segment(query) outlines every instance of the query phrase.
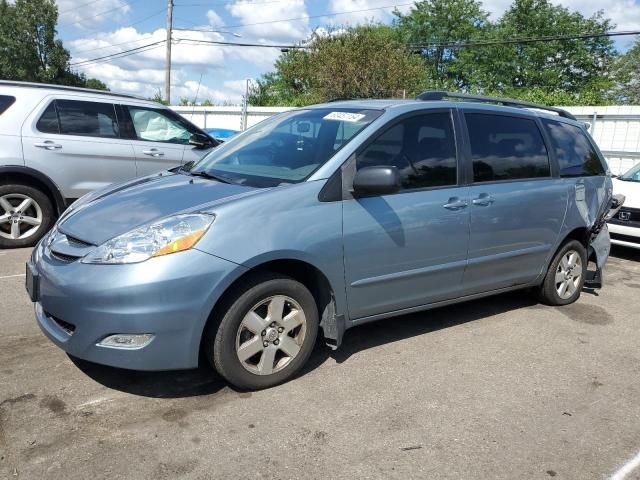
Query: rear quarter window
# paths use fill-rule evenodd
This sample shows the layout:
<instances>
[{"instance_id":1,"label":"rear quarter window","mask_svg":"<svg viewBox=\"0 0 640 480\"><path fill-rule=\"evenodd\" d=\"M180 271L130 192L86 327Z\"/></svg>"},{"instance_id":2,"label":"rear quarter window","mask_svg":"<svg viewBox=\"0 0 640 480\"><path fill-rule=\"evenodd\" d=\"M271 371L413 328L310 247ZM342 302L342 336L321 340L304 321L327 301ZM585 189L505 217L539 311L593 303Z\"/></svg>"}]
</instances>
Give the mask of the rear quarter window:
<instances>
[{"instance_id":1,"label":"rear quarter window","mask_svg":"<svg viewBox=\"0 0 640 480\"><path fill-rule=\"evenodd\" d=\"M585 133L578 127L562 122L546 119L542 119L543 124L549 133L551 144L559 164L560 174L561 177L574 177L604 175L605 169L596 150Z\"/></svg>"},{"instance_id":2,"label":"rear quarter window","mask_svg":"<svg viewBox=\"0 0 640 480\"><path fill-rule=\"evenodd\" d=\"M0 115L2 115L9 107L15 103L16 98L12 96L2 95L0 95Z\"/></svg>"}]
</instances>

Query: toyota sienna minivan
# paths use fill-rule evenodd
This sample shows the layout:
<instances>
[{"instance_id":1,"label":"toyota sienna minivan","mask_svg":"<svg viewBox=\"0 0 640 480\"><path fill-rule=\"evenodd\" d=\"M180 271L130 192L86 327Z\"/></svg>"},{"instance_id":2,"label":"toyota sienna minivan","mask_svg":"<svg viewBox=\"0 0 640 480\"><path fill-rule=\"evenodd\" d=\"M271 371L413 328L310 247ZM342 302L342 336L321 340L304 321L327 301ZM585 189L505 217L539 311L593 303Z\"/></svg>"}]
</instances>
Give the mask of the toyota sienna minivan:
<instances>
[{"instance_id":1,"label":"toyota sienna minivan","mask_svg":"<svg viewBox=\"0 0 640 480\"><path fill-rule=\"evenodd\" d=\"M102 364L137 370L189 369L205 357L225 379L241 389L269 388L292 377L308 360L319 332L333 349L339 347L345 330L363 323L518 289L534 289L543 303L559 306L575 302L585 284L597 288L609 251L609 236L604 219L612 203L611 182L604 159L582 124L566 111L511 100L427 91L415 100L372 100L340 101L289 111L270 118L229 140L198 162L89 193L70 207L34 249L27 266L26 284L41 330L57 345L74 357Z\"/></svg>"}]
</instances>

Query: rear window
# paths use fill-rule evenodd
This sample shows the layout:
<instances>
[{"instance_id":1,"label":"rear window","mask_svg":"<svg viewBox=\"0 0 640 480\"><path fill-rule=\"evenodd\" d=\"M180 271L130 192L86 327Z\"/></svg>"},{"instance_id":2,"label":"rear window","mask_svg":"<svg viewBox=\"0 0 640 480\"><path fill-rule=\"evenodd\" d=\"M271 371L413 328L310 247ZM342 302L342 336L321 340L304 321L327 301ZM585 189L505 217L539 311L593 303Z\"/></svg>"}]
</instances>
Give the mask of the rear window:
<instances>
[{"instance_id":1,"label":"rear window","mask_svg":"<svg viewBox=\"0 0 640 480\"><path fill-rule=\"evenodd\" d=\"M16 101L15 97L11 96L4 95L0 95L0 115L1 115Z\"/></svg>"},{"instance_id":2,"label":"rear window","mask_svg":"<svg viewBox=\"0 0 640 480\"><path fill-rule=\"evenodd\" d=\"M59 124L55 106L55 100L48 105L48 106L39 119L36 125L36 129L40 132L45 133L59 133Z\"/></svg>"},{"instance_id":3,"label":"rear window","mask_svg":"<svg viewBox=\"0 0 640 480\"><path fill-rule=\"evenodd\" d=\"M579 127L562 122L546 119L542 119L543 124L550 134L551 144L555 152L559 165L561 177L574 177L604 175L605 169L595 149L583 131Z\"/></svg>"},{"instance_id":4,"label":"rear window","mask_svg":"<svg viewBox=\"0 0 640 480\"><path fill-rule=\"evenodd\" d=\"M114 138L119 137L119 132L114 105L109 103L68 100L55 100L61 134L97 137Z\"/></svg>"},{"instance_id":5,"label":"rear window","mask_svg":"<svg viewBox=\"0 0 640 480\"><path fill-rule=\"evenodd\" d=\"M518 117L491 114L467 113L465 117L469 133L473 164L474 182L500 181L547 177L551 176L548 154L541 134L534 120Z\"/></svg>"}]
</instances>

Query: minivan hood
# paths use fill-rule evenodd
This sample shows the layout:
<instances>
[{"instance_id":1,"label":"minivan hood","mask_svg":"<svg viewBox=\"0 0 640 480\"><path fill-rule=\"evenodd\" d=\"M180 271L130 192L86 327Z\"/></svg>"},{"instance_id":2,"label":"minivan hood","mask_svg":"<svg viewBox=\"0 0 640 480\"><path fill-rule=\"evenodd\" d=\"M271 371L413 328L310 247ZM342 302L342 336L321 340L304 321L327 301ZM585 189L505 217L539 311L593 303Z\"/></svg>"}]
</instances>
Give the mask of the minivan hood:
<instances>
[{"instance_id":1,"label":"minivan hood","mask_svg":"<svg viewBox=\"0 0 640 480\"><path fill-rule=\"evenodd\" d=\"M98 193L95 197L81 203L79 207L63 217L58 225L58 231L88 243L99 245L110 239L143 225L177 213L205 210L222 200L245 195L263 190L244 186L224 183L209 179L181 174L173 174L169 173L132 181Z\"/></svg>"}]
</instances>

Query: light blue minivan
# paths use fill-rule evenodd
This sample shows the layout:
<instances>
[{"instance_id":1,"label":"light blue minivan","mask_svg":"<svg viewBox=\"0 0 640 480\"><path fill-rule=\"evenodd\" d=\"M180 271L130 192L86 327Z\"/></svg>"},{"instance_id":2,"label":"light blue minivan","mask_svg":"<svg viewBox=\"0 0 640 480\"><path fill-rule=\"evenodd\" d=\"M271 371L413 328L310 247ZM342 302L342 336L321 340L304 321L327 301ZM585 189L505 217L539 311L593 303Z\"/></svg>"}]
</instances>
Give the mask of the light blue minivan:
<instances>
[{"instance_id":1,"label":"light blue minivan","mask_svg":"<svg viewBox=\"0 0 640 480\"><path fill-rule=\"evenodd\" d=\"M201 357L207 358L219 373L238 388L259 389L281 383L296 373L309 358L319 331L333 349L339 346L346 329L366 322L518 289L534 288L544 303L561 306L577 300L585 284L598 288L610 241L604 218L612 203L612 188L605 161L583 125L566 111L511 100L427 91L415 100L339 101L290 111L270 118L226 142L197 163L103 189L84 196L63 214L52 231L38 243L27 266L27 286L41 330L56 344L75 357L117 367L145 370L196 368Z\"/></svg>"}]
</instances>

